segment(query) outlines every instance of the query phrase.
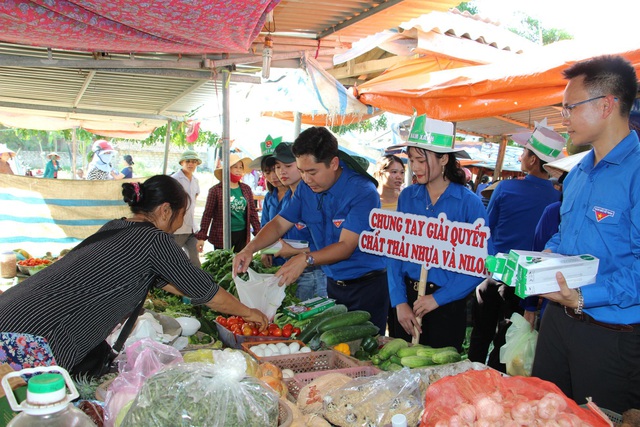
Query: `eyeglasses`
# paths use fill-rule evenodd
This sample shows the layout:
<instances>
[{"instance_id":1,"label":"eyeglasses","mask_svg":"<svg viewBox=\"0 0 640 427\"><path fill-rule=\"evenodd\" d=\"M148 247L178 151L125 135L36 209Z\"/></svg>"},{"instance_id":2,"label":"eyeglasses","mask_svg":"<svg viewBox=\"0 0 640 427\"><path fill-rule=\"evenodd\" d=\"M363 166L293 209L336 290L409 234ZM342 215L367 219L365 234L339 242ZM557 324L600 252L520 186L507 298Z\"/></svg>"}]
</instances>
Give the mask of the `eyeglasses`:
<instances>
[{"instance_id":1,"label":"eyeglasses","mask_svg":"<svg viewBox=\"0 0 640 427\"><path fill-rule=\"evenodd\" d=\"M582 104L588 103L595 100L601 99L606 97L606 95L591 98L583 101L568 105L562 107L561 114L562 117L566 119L570 118L571 112L573 109ZM617 100L617 97L613 99Z\"/></svg>"}]
</instances>

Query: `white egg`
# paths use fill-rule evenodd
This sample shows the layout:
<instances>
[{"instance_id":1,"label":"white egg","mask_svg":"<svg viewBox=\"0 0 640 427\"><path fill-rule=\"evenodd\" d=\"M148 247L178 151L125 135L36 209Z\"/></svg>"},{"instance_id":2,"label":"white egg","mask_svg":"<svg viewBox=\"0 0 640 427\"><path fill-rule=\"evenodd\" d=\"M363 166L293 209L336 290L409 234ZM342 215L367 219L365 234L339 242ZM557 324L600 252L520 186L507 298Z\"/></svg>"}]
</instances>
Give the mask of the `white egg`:
<instances>
[{"instance_id":1,"label":"white egg","mask_svg":"<svg viewBox=\"0 0 640 427\"><path fill-rule=\"evenodd\" d=\"M306 347L302 347L299 351L299 353L306 353L311 352L311 349L310 348L305 346Z\"/></svg>"},{"instance_id":2,"label":"white egg","mask_svg":"<svg viewBox=\"0 0 640 427\"><path fill-rule=\"evenodd\" d=\"M268 347L264 349L264 357L269 357L274 355L274 353L271 349L271 348Z\"/></svg>"},{"instance_id":3,"label":"white egg","mask_svg":"<svg viewBox=\"0 0 640 427\"><path fill-rule=\"evenodd\" d=\"M282 355L290 354L290 352L289 347L285 345L286 346L279 347L280 353Z\"/></svg>"},{"instance_id":4,"label":"white egg","mask_svg":"<svg viewBox=\"0 0 640 427\"><path fill-rule=\"evenodd\" d=\"M300 344L296 342L292 342L289 346L289 350L290 354L294 354L297 353L300 349Z\"/></svg>"},{"instance_id":5,"label":"white egg","mask_svg":"<svg viewBox=\"0 0 640 427\"><path fill-rule=\"evenodd\" d=\"M282 375L284 379L290 378L294 378L295 373L290 369L283 369L282 371Z\"/></svg>"},{"instance_id":6,"label":"white egg","mask_svg":"<svg viewBox=\"0 0 640 427\"><path fill-rule=\"evenodd\" d=\"M275 345L279 348L287 347L287 344L283 343L284 342L280 342Z\"/></svg>"},{"instance_id":7,"label":"white egg","mask_svg":"<svg viewBox=\"0 0 640 427\"><path fill-rule=\"evenodd\" d=\"M274 344L268 344L267 347L268 348L273 352L279 351L277 346Z\"/></svg>"},{"instance_id":8,"label":"white egg","mask_svg":"<svg viewBox=\"0 0 640 427\"><path fill-rule=\"evenodd\" d=\"M254 347L257 347L263 349L267 347L268 346L264 343L260 344Z\"/></svg>"},{"instance_id":9,"label":"white egg","mask_svg":"<svg viewBox=\"0 0 640 427\"><path fill-rule=\"evenodd\" d=\"M257 346L256 346L251 349L254 354L258 357L264 357L265 355L265 349L261 348L260 348Z\"/></svg>"},{"instance_id":10,"label":"white egg","mask_svg":"<svg viewBox=\"0 0 640 427\"><path fill-rule=\"evenodd\" d=\"M199 330L201 323L197 319L189 317L181 317L174 319L180 324L182 331L182 336L190 336L195 334Z\"/></svg>"}]
</instances>

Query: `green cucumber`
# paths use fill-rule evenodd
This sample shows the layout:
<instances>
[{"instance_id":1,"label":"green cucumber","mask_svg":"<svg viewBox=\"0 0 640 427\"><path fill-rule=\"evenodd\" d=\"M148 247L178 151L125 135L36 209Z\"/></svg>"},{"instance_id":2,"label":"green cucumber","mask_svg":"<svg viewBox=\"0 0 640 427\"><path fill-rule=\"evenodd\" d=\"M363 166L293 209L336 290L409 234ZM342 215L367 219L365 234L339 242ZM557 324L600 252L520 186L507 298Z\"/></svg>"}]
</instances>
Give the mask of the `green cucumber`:
<instances>
[{"instance_id":1,"label":"green cucumber","mask_svg":"<svg viewBox=\"0 0 640 427\"><path fill-rule=\"evenodd\" d=\"M417 356L430 358L439 351L439 349L431 348L421 348L417 350L416 355Z\"/></svg>"},{"instance_id":2,"label":"green cucumber","mask_svg":"<svg viewBox=\"0 0 640 427\"><path fill-rule=\"evenodd\" d=\"M389 359L393 364L401 365L401 358L396 355L392 355Z\"/></svg>"},{"instance_id":3,"label":"green cucumber","mask_svg":"<svg viewBox=\"0 0 640 427\"><path fill-rule=\"evenodd\" d=\"M434 365L436 363L430 357L416 356L407 356L401 358L401 365L405 367L413 368L417 368Z\"/></svg>"},{"instance_id":4,"label":"green cucumber","mask_svg":"<svg viewBox=\"0 0 640 427\"><path fill-rule=\"evenodd\" d=\"M397 338L390 341L384 345L378 354L381 360L385 360L389 359L393 355L394 355L402 348L408 347L408 343L404 340L400 338Z\"/></svg>"},{"instance_id":5,"label":"green cucumber","mask_svg":"<svg viewBox=\"0 0 640 427\"><path fill-rule=\"evenodd\" d=\"M427 348L431 348L426 346L425 346L418 344L410 347L402 348L395 354L400 358L408 356L414 356L418 355L418 350Z\"/></svg>"},{"instance_id":6,"label":"green cucumber","mask_svg":"<svg viewBox=\"0 0 640 427\"><path fill-rule=\"evenodd\" d=\"M356 311L351 311L324 319L321 323L317 325L317 329L319 332L323 332L340 327L357 325L368 321L371 317L369 312L362 310L354 310Z\"/></svg>"},{"instance_id":7,"label":"green cucumber","mask_svg":"<svg viewBox=\"0 0 640 427\"><path fill-rule=\"evenodd\" d=\"M433 354L432 359L434 363L439 365L458 362L461 361L461 355L455 350L446 350Z\"/></svg>"},{"instance_id":8,"label":"green cucumber","mask_svg":"<svg viewBox=\"0 0 640 427\"><path fill-rule=\"evenodd\" d=\"M379 328L374 325L361 324L363 325L355 325L332 329L322 333L319 339L329 347L339 344L339 343L352 341L374 335L378 333Z\"/></svg>"},{"instance_id":9,"label":"green cucumber","mask_svg":"<svg viewBox=\"0 0 640 427\"><path fill-rule=\"evenodd\" d=\"M388 365L387 366L387 371L397 371L402 370L403 366L399 364L392 362Z\"/></svg>"},{"instance_id":10,"label":"green cucumber","mask_svg":"<svg viewBox=\"0 0 640 427\"><path fill-rule=\"evenodd\" d=\"M311 340L317 331L317 326L324 320L340 314L347 313L347 307L342 304L337 304L324 311L319 313L311 318L311 319L304 329L301 332L298 339L302 341L306 344Z\"/></svg>"}]
</instances>

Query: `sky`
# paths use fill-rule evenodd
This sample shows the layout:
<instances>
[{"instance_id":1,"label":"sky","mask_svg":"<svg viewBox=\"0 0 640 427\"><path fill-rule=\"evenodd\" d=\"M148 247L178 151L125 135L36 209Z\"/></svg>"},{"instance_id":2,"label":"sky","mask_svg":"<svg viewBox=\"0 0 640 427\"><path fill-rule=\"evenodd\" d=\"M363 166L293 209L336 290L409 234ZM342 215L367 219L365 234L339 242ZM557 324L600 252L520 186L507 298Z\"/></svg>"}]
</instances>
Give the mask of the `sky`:
<instances>
[{"instance_id":1,"label":"sky","mask_svg":"<svg viewBox=\"0 0 640 427\"><path fill-rule=\"evenodd\" d=\"M538 19L544 28L553 28L564 29L574 35L575 40L590 39L603 39L614 40L621 37L633 37L638 38L637 32L633 34L640 16L640 0L607 0L601 1L591 0L475 0L473 2L476 6L480 15L500 22L510 27L509 22L514 22L513 15L514 11L521 11L534 18Z\"/></svg>"}]
</instances>

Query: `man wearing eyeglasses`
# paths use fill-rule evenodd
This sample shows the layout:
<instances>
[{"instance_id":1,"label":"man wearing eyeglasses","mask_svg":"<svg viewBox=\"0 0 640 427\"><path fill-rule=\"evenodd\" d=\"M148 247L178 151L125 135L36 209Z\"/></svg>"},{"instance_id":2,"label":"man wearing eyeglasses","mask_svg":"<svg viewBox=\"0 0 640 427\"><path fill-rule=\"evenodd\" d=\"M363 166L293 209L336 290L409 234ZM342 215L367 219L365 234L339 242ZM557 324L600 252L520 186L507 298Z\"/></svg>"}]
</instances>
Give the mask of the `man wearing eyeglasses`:
<instances>
[{"instance_id":1,"label":"man wearing eyeglasses","mask_svg":"<svg viewBox=\"0 0 640 427\"><path fill-rule=\"evenodd\" d=\"M593 148L565 179L560 231L547 242L546 250L567 255L590 254L600 259L596 282L576 289L569 289L562 274L556 274L561 291L541 295L550 301L542 319L532 375L554 382L569 397L582 405L590 395L599 406L621 413L631 408L640 408L640 175L640 145L637 133L629 130L629 116L638 88L636 72L631 64L621 57L604 56L577 63L564 71L564 77L569 80L564 93L562 116L574 146L589 145Z\"/></svg>"}]
</instances>

